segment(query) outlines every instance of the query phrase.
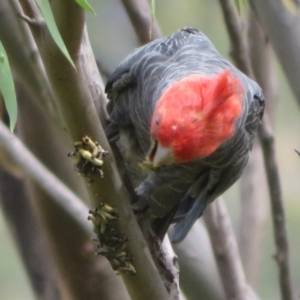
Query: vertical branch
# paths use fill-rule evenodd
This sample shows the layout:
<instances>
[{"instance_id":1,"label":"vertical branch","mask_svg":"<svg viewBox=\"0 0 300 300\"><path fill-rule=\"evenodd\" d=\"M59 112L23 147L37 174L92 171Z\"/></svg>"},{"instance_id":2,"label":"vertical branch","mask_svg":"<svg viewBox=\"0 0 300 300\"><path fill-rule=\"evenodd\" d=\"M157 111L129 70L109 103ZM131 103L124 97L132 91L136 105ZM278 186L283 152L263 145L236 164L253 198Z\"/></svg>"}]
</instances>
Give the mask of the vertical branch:
<instances>
[{"instance_id":1,"label":"vertical branch","mask_svg":"<svg viewBox=\"0 0 300 300\"><path fill-rule=\"evenodd\" d=\"M274 148L274 139L267 114L265 116L259 130L259 136L262 147L268 183L268 186L271 199L271 204L273 224L277 251L276 255L279 269L279 279L281 291L281 296L283 300L289 300L293 298L293 294L292 289L288 241L282 197L279 173ZM234 59L242 65L237 65L248 75L253 78L253 72L251 66L251 64L249 69L249 59L247 47L245 47L246 43L237 43L238 40L244 40L244 37L240 29L240 23L237 17L233 18L229 17L235 14L233 0L219 0L222 7L226 4L227 10L226 12L223 8L225 22L230 36L231 43L239 47L236 51L240 52L239 58Z\"/></svg>"},{"instance_id":2,"label":"vertical branch","mask_svg":"<svg viewBox=\"0 0 300 300\"><path fill-rule=\"evenodd\" d=\"M219 198L209 205L204 214L205 222L208 230L216 260L224 290L226 295L226 299L235 300L256 300L258 299L248 284L247 284L242 264L239 255L237 243L223 199Z\"/></svg>"},{"instance_id":3,"label":"vertical branch","mask_svg":"<svg viewBox=\"0 0 300 300\"><path fill-rule=\"evenodd\" d=\"M262 88L264 95L266 99L266 111L270 119L272 125L275 125L275 120L277 104L279 99L278 88L278 82L276 73L275 62L275 58L273 46L269 37L265 31L258 17L252 9L250 9L249 14L249 27L248 31L249 35L249 50L251 62L252 67L257 81Z\"/></svg>"},{"instance_id":4,"label":"vertical branch","mask_svg":"<svg viewBox=\"0 0 300 300\"><path fill-rule=\"evenodd\" d=\"M265 168L266 170L271 201L271 205L276 251L275 258L279 268L279 277L281 293L281 298L284 300L293 300L293 293L291 275L290 267L289 248L286 226L282 195L280 187L280 180L277 163L275 157L274 137L270 125L269 121L266 117L263 121L263 126L260 127L258 132L263 151Z\"/></svg>"},{"instance_id":5,"label":"vertical branch","mask_svg":"<svg viewBox=\"0 0 300 300\"><path fill-rule=\"evenodd\" d=\"M260 270L263 251L263 243L266 232L266 226L269 215L269 209L267 185L263 162L263 158L261 148L258 140L256 137L249 161L244 171L240 181L241 190L240 191L241 205L238 229L238 240L241 257L248 282L254 287L257 281Z\"/></svg>"},{"instance_id":6,"label":"vertical branch","mask_svg":"<svg viewBox=\"0 0 300 300\"><path fill-rule=\"evenodd\" d=\"M236 66L243 72L249 76L249 77L254 78L249 55L248 50L247 43L245 38L243 38L242 25L238 16L236 12L235 3L231 0L219 0L220 5L222 10L230 39L231 44L231 48L230 52L231 56L235 62Z\"/></svg>"},{"instance_id":7,"label":"vertical branch","mask_svg":"<svg viewBox=\"0 0 300 300\"><path fill-rule=\"evenodd\" d=\"M15 73L30 92L37 104L45 110L52 116L57 118L57 108L55 102L55 97L51 88L41 60L38 50L28 26L21 20L17 16L21 9L19 2L16 0L2 0L0 8L0 38L6 49L9 49L9 60Z\"/></svg>"},{"instance_id":8,"label":"vertical branch","mask_svg":"<svg viewBox=\"0 0 300 300\"><path fill-rule=\"evenodd\" d=\"M152 16L148 1L146 0L122 0L123 4L130 19L133 27L141 44L145 44L153 40L161 37L162 35L161 31L156 21Z\"/></svg>"},{"instance_id":9,"label":"vertical branch","mask_svg":"<svg viewBox=\"0 0 300 300\"><path fill-rule=\"evenodd\" d=\"M50 241L50 245L61 276L64 280L66 289L73 299L92 299L101 294L105 299L110 300L118 299L119 293L124 294L124 300L129 298L124 285L120 277L116 276L105 258L93 255L95 251L94 244L89 238L93 235L92 224L86 220L89 208L82 201L89 199L81 178L73 170L74 168L68 159L59 159L69 150L65 138L54 124L49 122L48 118L32 103L31 99L26 98L24 90L20 95L20 133L29 148L37 155L39 159L59 177L61 181L51 179L51 175L41 185L28 176L26 180L26 185L31 197L38 209L44 225L44 232ZM75 201L74 194L72 202L66 200L65 195L71 200L69 192L62 194L62 181L71 187L75 193L82 198ZM45 190L43 184L49 185L53 184L52 190L60 193L55 201L53 193ZM42 171L38 171L34 173L36 177L45 175Z\"/></svg>"},{"instance_id":10,"label":"vertical branch","mask_svg":"<svg viewBox=\"0 0 300 300\"><path fill-rule=\"evenodd\" d=\"M250 159L241 179L241 210L239 230L239 243L241 255L246 275L250 283L254 285L257 281L261 263L263 249L262 246L265 234L266 224L269 214L269 209L267 185L264 168L262 151L257 138L254 143ZM253 12L250 9L248 18L249 50L253 70L256 78L263 90L265 98L267 99L266 110L268 114L272 119L274 124L276 104L278 96L277 93L277 80L274 63L274 53L269 40ZM251 228L251 236L249 236L249 228Z\"/></svg>"},{"instance_id":11,"label":"vertical branch","mask_svg":"<svg viewBox=\"0 0 300 300\"><path fill-rule=\"evenodd\" d=\"M225 300L225 295L213 252L212 248L206 228L203 222L199 219L194 225L185 239L181 243L172 245L177 254L180 268L180 284L182 289L188 300L196 300L200 299L211 300Z\"/></svg>"},{"instance_id":12,"label":"vertical branch","mask_svg":"<svg viewBox=\"0 0 300 300\"><path fill-rule=\"evenodd\" d=\"M300 46L300 25L299 6L297 1L267 0L262 1L260 0L249 0L250 3L256 16L264 27L271 41L278 58L285 73L289 83L297 101L298 105L300 105L300 88L299 84L300 72L300 62L299 58Z\"/></svg>"}]
</instances>

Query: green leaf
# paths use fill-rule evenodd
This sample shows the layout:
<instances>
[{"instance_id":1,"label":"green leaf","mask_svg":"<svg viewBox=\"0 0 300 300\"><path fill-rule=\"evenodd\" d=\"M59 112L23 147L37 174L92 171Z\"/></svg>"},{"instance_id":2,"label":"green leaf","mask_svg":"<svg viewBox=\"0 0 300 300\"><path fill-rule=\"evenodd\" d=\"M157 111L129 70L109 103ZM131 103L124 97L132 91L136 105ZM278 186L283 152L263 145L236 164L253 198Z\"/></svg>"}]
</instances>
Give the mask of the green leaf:
<instances>
[{"instance_id":1,"label":"green leaf","mask_svg":"<svg viewBox=\"0 0 300 300\"><path fill-rule=\"evenodd\" d=\"M0 40L0 89L2 93L4 100L5 106L9 116L10 122L10 129L13 133L16 123L17 119L17 104L13 78L11 70L6 52Z\"/></svg>"},{"instance_id":2,"label":"green leaf","mask_svg":"<svg viewBox=\"0 0 300 300\"><path fill-rule=\"evenodd\" d=\"M235 4L239 14L241 14L241 2L242 4L242 5L246 6L247 2L247 0L234 0L235 2Z\"/></svg>"},{"instance_id":3,"label":"green leaf","mask_svg":"<svg viewBox=\"0 0 300 300\"><path fill-rule=\"evenodd\" d=\"M149 39L152 40L152 34L153 26L155 18L155 0L151 0L151 17L152 15L151 25L149 29Z\"/></svg>"},{"instance_id":4,"label":"green leaf","mask_svg":"<svg viewBox=\"0 0 300 300\"><path fill-rule=\"evenodd\" d=\"M88 2L89 1L83 0L75 0L80 6L86 10L91 12L95 14L95 12L93 8Z\"/></svg>"},{"instance_id":5,"label":"green leaf","mask_svg":"<svg viewBox=\"0 0 300 300\"><path fill-rule=\"evenodd\" d=\"M235 0L235 4L239 14L240 14L241 10L240 12L240 0Z\"/></svg>"},{"instance_id":6,"label":"green leaf","mask_svg":"<svg viewBox=\"0 0 300 300\"><path fill-rule=\"evenodd\" d=\"M66 47L59 32L52 12L51 7L48 0L36 0L36 2L44 18L50 32L56 44L72 65L75 69L76 68L74 63L72 60Z\"/></svg>"},{"instance_id":7,"label":"green leaf","mask_svg":"<svg viewBox=\"0 0 300 300\"><path fill-rule=\"evenodd\" d=\"M155 0L151 0L151 8L152 18L155 19Z\"/></svg>"}]
</instances>

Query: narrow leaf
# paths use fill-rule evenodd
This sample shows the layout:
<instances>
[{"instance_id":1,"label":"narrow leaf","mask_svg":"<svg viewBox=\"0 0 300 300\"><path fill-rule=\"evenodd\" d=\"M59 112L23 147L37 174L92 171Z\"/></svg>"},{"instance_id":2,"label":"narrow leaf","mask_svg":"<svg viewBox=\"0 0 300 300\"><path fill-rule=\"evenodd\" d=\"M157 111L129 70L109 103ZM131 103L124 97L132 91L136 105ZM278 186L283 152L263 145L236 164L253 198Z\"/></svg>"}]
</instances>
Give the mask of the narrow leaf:
<instances>
[{"instance_id":1,"label":"narrow leaf","mask_svg":"<svg viewBox=\"0 0 300 300\"><path fill-rule=\"evenodd\" d=\"M88 2L87 0L75 0L80 6L86 10L91 12L95 14L95 12L93 8Z\"/></svg>"},{"instance_id":2,"label":"narrow leaf","mask_svg":"<svg viewBox=\"0 0 300 300\"><path fill-rule=\"evenodd\" d=\"M16 96L12 74L7 55L5 50L0 40L0 89L2 93L6 109L8 113L10 121L10 129L13 133L16 123L17 119L17 105Z\"/></svg>"},{"instance_id":3,"label":"narrow leaf","mask_svg":"<svg viewBox=\"0 0 300 300\"><path fill-rule=\"evenodd\" d=\"M155 0L151 0L151 8L152 18L155 19Z\"/></svg>"},{"instance_id":4,"label":"narrow leaf","mask_svg":"<svg viewBox=\"0 0 300 300\"><path fill-rule=\"evenodd\" d=\"M241 14L241 11L240 0L235 0L235 3L238 13Z\"/></svg>"},{"instance_id":5,"label":"narrow leaf","mask_svg":"<svg viewBox=\"0 0 300 300\"><path fill-rule=\"evenodd\" d=\"M36 2L44 18L50 32L56 44L72 65L75 69L75 66L64 43L56 25L54 17L48 0L36 0Z\"/></svg>"},{"instance_id":6,"label":"narrow leaf","mask_svg":"<svg viewBox=\"0 0 300 300\"><path fill-rule=\"evenodd\" d=\"M149 29L149 40L152 40L152 34L153 26L155 18L155 0L151 0L151 25Z\"/></svg>"},{"instance_id":7,"label":"narrow leaf","mask_svg":"<svg viewBox=\"0 0 300 300\"><path fill-rule=\"evenodd\" d=\"M241 14L242 4L245 8L247 4L247 0L234 0L235 2L236 7L239 15Z\"/></svg>"}]
</instances>

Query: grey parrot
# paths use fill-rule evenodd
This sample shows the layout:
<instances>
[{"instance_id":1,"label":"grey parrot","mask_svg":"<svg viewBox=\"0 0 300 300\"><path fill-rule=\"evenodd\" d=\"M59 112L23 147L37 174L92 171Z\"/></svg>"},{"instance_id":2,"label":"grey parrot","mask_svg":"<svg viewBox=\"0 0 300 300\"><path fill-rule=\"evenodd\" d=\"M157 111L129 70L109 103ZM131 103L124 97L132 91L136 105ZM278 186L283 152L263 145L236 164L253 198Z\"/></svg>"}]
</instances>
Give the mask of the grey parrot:
<instances>
[{"instance_id":1,"label":"grey parrot","mask_svg":"<svg viewBox=\"0 0 300 300\"><path fill-rule=\"evenodd\" d=\"M154 232L162 239L170 224L176 223L170 235L171 241L176 243L182 241L198 218L202 215L207 205L227 190L240 177L249 157L255 135L264 111L264 99L261 88L226 59L221 56L208 38L196 29L185 28L171 35L154 41L137 49L123 60L108 79L105 90L109 99L107 108L109 115L106 131L108 138L116 143L124 159L129 176L135 189L138 200L137 206L149 214Z\"/></svg>"}]
</instances>

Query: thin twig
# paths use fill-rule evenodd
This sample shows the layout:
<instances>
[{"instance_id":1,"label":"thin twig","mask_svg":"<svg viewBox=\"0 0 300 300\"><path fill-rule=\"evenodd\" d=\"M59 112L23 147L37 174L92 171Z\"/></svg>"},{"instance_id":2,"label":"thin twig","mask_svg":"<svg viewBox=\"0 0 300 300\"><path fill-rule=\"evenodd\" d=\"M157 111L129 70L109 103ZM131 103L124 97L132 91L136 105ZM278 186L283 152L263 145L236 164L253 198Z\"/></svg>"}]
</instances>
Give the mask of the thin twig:
<instances>
[{"instance_id":1,"label":"thin twig","mask_svg":"<svg viewBox=\"0 0 300 300\"><path fill-rule=\"evenodd\" d=\"M121 0L124 6L130 19L135 31L141 44L144 44L161 37L162 35L161 31L155 19L152 18L151 11L147 0Z\"/></svg>"},{"instance_id":2,"label":"thin twig","mask_svg":"<svg viewBox=\"0 0 300 300\"><path fill-rule=\"evenodd\" d=\"M231 45L231 49L230 53L238 68L242 71L247 74L252 78L254 77L252 69L246 41L243 37L242 33L242 25L238 16L236 12L235 3L231 0L219 0L227 28L230 39Z\"/></svg>"},{"instance_id":3,"label":"thin twig","mask_svg":"<svg viewBox=\"0 0 300 300\"><path fill-rule=\"evenodd\" d=\"M271 197L271 201L273 224L276 244L277 262L278 262L281 294L283 300L289 300L293 299L290 264L288 245L288 237L286 229L285 218L282 197L279 173L274 148L274 137L266 114L259 130L259 136L262 146L269 188L269 192ZM235 59L239 67L250 77L254 78L252 69L249 63L250 59L248 55L248 50L245 42L241 42L237 43L237 41L243 41L244 37L240 28L240 22L234 10L234 5L232 0L219 0L223 8L225 6L227 10L223 10L225 21L230 37L231 43L237 46L238 55ZM235 13L236 17L232 18Z\"/></svg>"},{"instance_id":4,"label":"thin twig","mask_svg":"<svg viewBox=\"0 0 300 300\"><path fill-rule=\"evenodd\" d=\"M15 74L22 83L29 89L31 94L38 105L52 117L57 121L58 117L57 108L55 104L55 98L41 60L38 50L31 33L28 25L24 21L19 18L16 18L16 14L23 12L19 2L16 0L6 0L1 2L0 11L0 38L3 43L5 48L9 50L9 59Z\"/></svg>"},{"instance_id":5,"label":"thin twig","mask_svg":"<svg viewBox=\"0 0 300 300\"><path fill-rule=\"evenodd\" d=\"M170 299L176 299L183 300L185 299L183 295L181 293L180 295L179 278L179 268L177 255L175 253L173 249L170 241L168 235L166 235L163 241L162 246L165 263L168 267L168 270L171 270L173 279L173 282L169 283L168 283L170 287Z\"/></svg>"},{"instance_id":6,"label":"thin twig","mask_svg":"<svg viewBox=\"0 0 300 300\"><path fill-rule=\"evenodd\" d=\"M45 23L44 19L41 18L41 19L30 18L27 16L21 13L17 13L17 16L28 24L32 26L38 26L45 25Z\"/></svg>"},{"instance_id":7,"label":"thin twig","mask_svg":"<svg viewBox=\"0 0 300 300\"><path fill-rule=\"evenodd\" d=\"M258 276L261 269L261 262L264 248L263 247L264 240L266 235L267 223L270 213L268 197L267 182L263 162L262 150L258 139L256 137L248 163L243 172L240 182L240 209L238 231L238 241L241 258L247 280L254 288L258 280ZM251 234L248 233L251 227Z\"/></svg>"},{"instance_id":8,"label":"thin twig","mask_svg":"<svg viewBox=\"0 0 300 300\"><path fill-rule=\"evenodd\" d=\"M262 1L260 0L248 0L256 16L265 29L277 55L277 57L282 67L297 101L298 105L300 105L300 88L299 84L300 72L300 62L299 58L300 46L300 29L299 6L297 1L267 0Z\"/></svg>"},{"instance_id":9,"label":"thin twig","mask_svg":"<svg viewBox=\"0 0 300 300\"><path fill-rule=\"evenodd\" d=\"M210 237L217 264L223 285L224 290L226 295L226 299L235 300L254 300L259 299L248 284L247 284L242 264L239 256L239 252L233 229L230 220L226 207L222 199L218 198L215 202L209 205L204 214L205 221Z\"/></svg>"},{"instance_id":10,"label":"thin twig","mask_svg":"<svg viewBox=\"0 0 300 300\"><path fill-rule=\"evenodd\" d=\"M263 151L265 168L266 169L270 195L271 199L271 206L273 222L274 233L276 245L276 251L275 258L278 264L281 293L281 298L284 300L293 300L293 293L291 276L289 254L289 249L286 226L282 195L280 184L280 178L275 154L274 139L272 131L266 115L263 121L263 126L260 127L258 132Z\"/></svg>"},{"instance_id":11,"label":"thin twig","mask_svg":"<svg viewBox=\"0 0 300 300\"><path fill-rule=\"evenodd\" d=\"M12 134L2 122L0 122L0 135L1 145L6 148L9 153L13 158L45 191L51 195L56 202L61 206L79 223L81 227L85 229L89 235L93 235L93 232L91 223L87 221L88 209L86 205L69 189L52 173L43 165L39 161L23 144L16 136Z\"/></svg>"},{"instance_id":12,"label":"thin twig","mask_svg":"<svg viewBox=\"0 0 300 300\"><path fill-rule=\"evenodd\" d=\"M256 81L260 84L264 95L267 100L266 103L266 111L270 119L272 127L275 125L276 113L277 105L279 100L278 77L276 73L276 65L274 49L268 36L256 14L250 9L248 18L249 18L248 25L249 23L248 34L249 53L252 67L255 77Z\"/></svg>"},{"instance_id":13,"label":"thin twig","mask_svg":"<svg viewBox=\"0 0 300 300\"><path fill-rule=\"evenodd\" d=\"M255 140L249 161L244 171L240 181L241 191L241 203L239 231L239 248L247 279L252 286L256 285L261 267L261 262L264 248L262 247L266 234L267 224L270 214L270 200L269 202L266 174L264 168L263 158L261 146L258 137ZM277 78L275 68L274 52L271 43L256 17L250 9L248 17L248 39L249 51L252 67L257 81L262 88L266 99L268 99L266 108L269 117L271 115L274 124L278 97ZM249 228L251 228L251 235L249 235Z\"/></svg>"},{"instance_id":14,"label":"thin twig","mask_svg":"<svg viewBox=\"0 0 300 300\"><path fill-rule=\"evenodd\" d=\"M180 285L187 299L192 300L204 299L207 300L225 300L225 294L217 267L211 244L207 230L202 220L198 220L194 225L185 239L180 243L172 245L178 256L180 271ZM199 245L201 245L201 249L199 252Z\"/></svg>"}]
</instances>

